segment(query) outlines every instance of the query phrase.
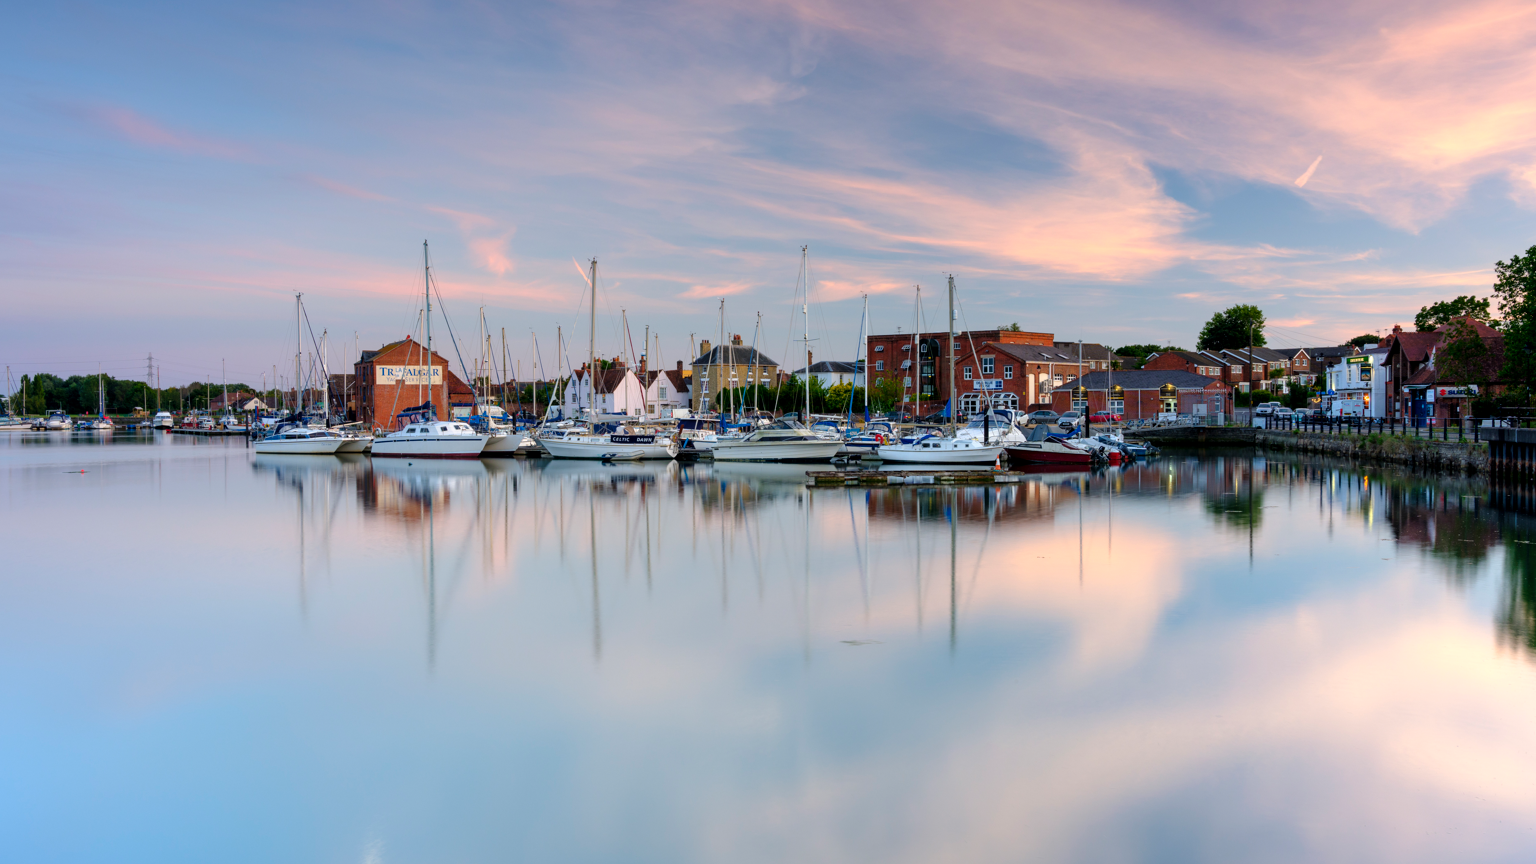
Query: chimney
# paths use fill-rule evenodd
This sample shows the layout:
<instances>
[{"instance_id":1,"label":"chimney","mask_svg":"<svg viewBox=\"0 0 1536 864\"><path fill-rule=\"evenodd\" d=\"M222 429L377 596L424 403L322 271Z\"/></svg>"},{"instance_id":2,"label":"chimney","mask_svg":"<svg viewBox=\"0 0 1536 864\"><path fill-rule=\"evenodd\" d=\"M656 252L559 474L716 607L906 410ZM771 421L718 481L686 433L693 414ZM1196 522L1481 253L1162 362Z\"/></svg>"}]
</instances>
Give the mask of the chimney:
<instances>
[{"instance_id":1,"label":"chimney","mask_svg":"<svg viewBox=\"0 0 1536 864\"><path fill-rule=\"evenodd\" d=\"M707 340L700 340L700 357L704 357L708 355L711 349L711 342Z\"/></svg>"},{"instance_id":2,"label":"chimney","mask_svg":"<svg viewBox=\"0 0 1536 864\"><path fill-rule=\"evenodd\" d=\"M1392 330L1393 335L1397 335L1403 333L1402 328L1400 324L1395 324Z\"/></svg>"},{"instance_id":3,"label":"chimney","mask_svg":"<svg viewBox=\"0 0 1536 864\"><path fill-rule=\"evenodd\" d=\"M731 341L731 344L737 346L742 346L742 338L740 334L733 334Z\"/></svg>"},{"instance_id":4,"label":"chimney","mask_svg":"<svg viewBox=\"0 0 1536 864\"><path fill-rule=\"evenodd\" d=\"M807 354L807 374L809 374L809 367L814 364L814 352L808 351Z\"/></svg>"},{"instance_id":5,"label":"chimney","mask_svg":"<svg viewBox=\"0 0 1536 864\"><path fill-rule=\"evenodd\" d=\"M676 371L681 374L683 370L683 362L680 360L676 360Z\"/></svg>"}]
</instances>

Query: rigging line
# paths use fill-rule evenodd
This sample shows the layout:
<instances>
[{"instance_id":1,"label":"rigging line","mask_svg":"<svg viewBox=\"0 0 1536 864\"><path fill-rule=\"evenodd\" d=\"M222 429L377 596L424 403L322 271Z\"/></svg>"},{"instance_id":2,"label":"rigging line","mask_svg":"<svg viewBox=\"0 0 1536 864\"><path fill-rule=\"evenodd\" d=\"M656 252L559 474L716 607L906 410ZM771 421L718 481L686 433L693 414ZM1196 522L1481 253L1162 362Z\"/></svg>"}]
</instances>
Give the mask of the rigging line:
<instances>
[{"instance_id":1,"label":"rigging line","mask_svg":"<svg viewBox=\"0 0 1536 864\"><path fill-rule=\"evenodd\" d=\"M464 361L456 339L446 307L435 279L435 275L429 266L428 279L433 291L439 302L439 308L450 335L451 343L468 380L473 381L474 379ZM446 408L451 412L451 395L448 399L450 403ZM430 386L430 372L427 379Z\"/></svg>"},{"instance_id":2,"label":"rigging line","mask_svg":"<svg viewBox=\"0 0 1536 864\"><path fill-rule=\"evenodd\" d=\"M784 350L780 357L788 360L790 346L793 340L794 328L793 324L795 299L800 296L800 285L804 270L804 266L797 266L795 289L790 306L786 332L786 341ZM782 388L776 386L774 396L773 413L778 414L781 392ZM783 371L781 366L779 370Z\"/></svg>"}]
</instances>

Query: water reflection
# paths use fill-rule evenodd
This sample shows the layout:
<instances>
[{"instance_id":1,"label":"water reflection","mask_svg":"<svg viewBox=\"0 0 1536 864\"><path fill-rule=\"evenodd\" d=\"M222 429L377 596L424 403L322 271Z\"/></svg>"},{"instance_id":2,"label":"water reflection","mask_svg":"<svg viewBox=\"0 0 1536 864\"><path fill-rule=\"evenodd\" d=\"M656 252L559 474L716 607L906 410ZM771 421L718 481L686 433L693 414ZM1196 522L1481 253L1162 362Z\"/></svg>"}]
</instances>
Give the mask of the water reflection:
<instances>
[{"instance_id":1,"label":"water reflection","mask_svg":"<svg viewBox=\"0 0 1536 864\"><path fill-rule=\"evenodd\" d=\"M1151 463L1089 472L1041 472L1011 485L805 488L803 467L658 463L448 462L264 456L205 447L221 459L96 466L71 476L52 458L6 465L7 524L45 549L67 542L66 514L101 501L89 532L100 542L60 572L27 546L0 583L0 674L6 687L3 801L17 816L13 844L25 859L152 858L168 805L222 837L241 829L241 813L256 813L274 841L253 854L265 860L362 859L379 843L378 860L868 860L1247 860L1258 836L1285 860L1519 860L1536 822L1536 560L1536 522L1482 482L1246 453L1175 454ZM196 566L124 565L146 536L170 537ZM81 808L117 816L114 830L27 828L76 822ZM259 555L230 554L230 537L260 537Z\"/></svg>"}]
</instances>

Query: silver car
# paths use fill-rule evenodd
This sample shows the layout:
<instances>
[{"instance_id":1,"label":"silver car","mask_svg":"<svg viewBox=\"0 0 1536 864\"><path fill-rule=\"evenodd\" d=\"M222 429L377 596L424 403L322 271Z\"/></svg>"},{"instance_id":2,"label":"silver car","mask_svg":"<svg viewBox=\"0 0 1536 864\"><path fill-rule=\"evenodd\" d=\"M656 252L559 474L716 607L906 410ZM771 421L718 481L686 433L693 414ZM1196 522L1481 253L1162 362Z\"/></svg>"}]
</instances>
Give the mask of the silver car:
<instances>
[{"instance_id":1,"label":"silver car","mask_svg":"<svg viewBox=\"0 0 1536 864\"><path fill-rule=\"evenodd\" d=\"M1082 419L1082 414L1077 411L1069 411L1060 415L1058 423L1061 428L1065 430L1070 430L1075 428Z\"/></svg>"}]
</instances>

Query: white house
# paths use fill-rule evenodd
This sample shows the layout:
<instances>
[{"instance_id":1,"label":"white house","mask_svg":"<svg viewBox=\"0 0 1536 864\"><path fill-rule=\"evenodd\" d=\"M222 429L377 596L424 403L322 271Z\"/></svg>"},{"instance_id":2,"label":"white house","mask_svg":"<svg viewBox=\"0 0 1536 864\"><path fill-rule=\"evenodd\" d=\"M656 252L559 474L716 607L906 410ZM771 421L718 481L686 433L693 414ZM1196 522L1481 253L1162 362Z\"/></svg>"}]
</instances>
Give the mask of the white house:
<instances>
[{"instance_id":1,"label":"white house","mask_svg":"<svg viewBox=\"0 0 1536 864\"><path fill-rule=\"evenodd\" d=\"M811 375L819 380L823 388L829 388L835 385L845 383L857 386L864 386L864 361L851 362L835 361L814 362L808 367ZM794 375L804 379L808 373L805 367L795 371Z\"/></svg>"},{"instance_id":2,"label":"white house","mask_svg":"<svg viewBox=\"0 0 1536 864\"><path fill-rule=\"evenodd\" d=\"M591 378L585 369L577 371L572 379L568 381L562 399L563 414L567 417L575 417L587 410L594 410L598 413L640 416L645 413L646 389L635 374L626 367L617 367L599 371L596 377L596 401L594 406L590 385Z\"/></svg>"},{"instance_id":3,"label":"white house","mask_svg":"<svg viewBox=\"0 0 1536 864\"><path fill-rule=\"evenodd\" d=\"M650 371L645 373L647 384L645 400L647 414L659 417L670 417L674 409L687 408L691 405L690 377L685 373L682 362L678 361L676 370Z\"/></svg>"},{"instance_id":4,"label":"white house","mask_svg":"<svg viewBox=\"0 0 1536 864\"><path fill-rule=\"evenodd\" d=\"M1386 417L1389 408L1387 396L1391 368L1385 364L1389 349L1373 343L1365 345L1359 354L1343 357L1341 362L1327 368L1326 375L1328 396L1325 410L1331 416L1355 416L1381 419Z\"/></svg>"}]
</instances>

